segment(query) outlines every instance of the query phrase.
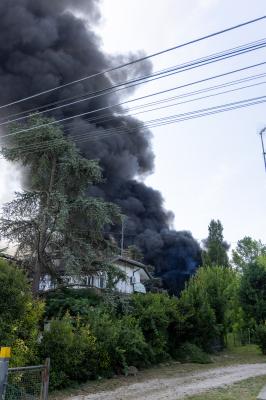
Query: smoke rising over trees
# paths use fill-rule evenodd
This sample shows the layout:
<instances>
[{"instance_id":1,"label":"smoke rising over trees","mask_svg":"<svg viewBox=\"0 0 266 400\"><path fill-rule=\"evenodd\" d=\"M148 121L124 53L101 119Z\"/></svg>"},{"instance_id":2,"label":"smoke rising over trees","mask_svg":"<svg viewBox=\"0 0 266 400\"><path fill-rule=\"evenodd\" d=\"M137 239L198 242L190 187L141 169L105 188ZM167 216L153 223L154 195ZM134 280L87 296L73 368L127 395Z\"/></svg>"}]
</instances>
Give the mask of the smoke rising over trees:
<instances>
[{"instance_id":1,"label":"smoke rising over trees","mask_svg":"<svg viewBox=\"0 0 266 400\"><path fill-rule=\"evenodd\" d=\"M91 121L82 116L71 121L71 129L65 124L65 134L74 139L82 131L88 136L103 133L110 129L119 129L123 133L91 141L76 142L83 156L89 159L98 159L103 170L105 183L92 190L90 194L118 204L126 216L125 237L126 244L135 244L140 247L145 257L145 262L155 265L156 271L163 279L166 286L174 292L181 286L186 276L194 272L200 262L200 247L189 232L177 232L168 228L174 216L163 209L163 199L160 193L138 180L154 170L154 155L151 148L151 132L138 120L132 117L115 114L113 108L102 111L90 114L89 119L105 115L102 119ZM93 31L93 25L98 22L100 15L97 0L1 0L0 7L1 24L0 29L0 104L5 104L104 70L125 61L140 56L130 54L126 56L108 56L101 51L101 41ZM116 83L151 73L152 67L147 60L106 75L102 75L29 100L0 110L1 117L28 110L42 107L51 103L82 96L111 86ZM116 104L133 92L131 88L100 96L45 114L58 119ZM119 226L114 234L119 238ZM118 106L115 111L120 111Z\"/></svg>"}]
</instances>

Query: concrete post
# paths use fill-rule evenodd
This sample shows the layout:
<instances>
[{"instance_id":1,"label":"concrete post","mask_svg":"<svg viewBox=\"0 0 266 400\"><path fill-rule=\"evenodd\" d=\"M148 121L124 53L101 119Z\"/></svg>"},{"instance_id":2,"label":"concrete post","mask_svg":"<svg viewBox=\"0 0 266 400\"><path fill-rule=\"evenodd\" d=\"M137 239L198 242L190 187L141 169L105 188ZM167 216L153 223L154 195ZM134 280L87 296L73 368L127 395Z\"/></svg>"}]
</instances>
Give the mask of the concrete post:
<instances>
[{"instance_id":1,"label":"concrete post","mask_svg":"<svg viewBox=\"0 0 266 400\"><path fill-rule=\"evenodd\" d=\"M2 347L0 351L0 400L4 400L5 396L6 389L8 377L8 368L11 352L11 348L9 347Z\"/></svg>"},{"instance_id":2,"label":"concrete post","mask_svg":"<svg viewBox=\"0 0 266 400\"><path fill-rule=\"evenodd\" d=\"M45 361L45 367L42 376L42 390L41 399L44 400L48 400L49 381L50 365L50 358L47 358Z\"/></svg>"}]
</instances>

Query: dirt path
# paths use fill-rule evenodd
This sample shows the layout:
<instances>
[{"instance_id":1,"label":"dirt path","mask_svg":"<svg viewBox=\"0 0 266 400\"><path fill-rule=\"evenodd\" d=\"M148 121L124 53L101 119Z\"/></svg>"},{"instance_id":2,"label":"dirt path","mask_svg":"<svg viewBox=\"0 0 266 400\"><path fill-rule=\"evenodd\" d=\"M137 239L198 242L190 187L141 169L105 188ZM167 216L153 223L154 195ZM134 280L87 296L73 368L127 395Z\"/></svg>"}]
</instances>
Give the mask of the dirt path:
<instances>
[{"instance_id":1,"label":"dirt path","mask_svg":"<svg viewBox=\"0 0 266 400\"><path fill-rule=\"evenodd\" d=\"M194 373L178 375L172 378L152 379L145 382L131 384L127 386L120 387L111 391L106 391L88 395L71 397L71 400L174 400L181 399L189 395L197 394L212 389L232 384L239 381L258 376L266 375L266 363L260 364L243 364L227 367L210 369L206 371Z\"/></svg>"}]
</instances>

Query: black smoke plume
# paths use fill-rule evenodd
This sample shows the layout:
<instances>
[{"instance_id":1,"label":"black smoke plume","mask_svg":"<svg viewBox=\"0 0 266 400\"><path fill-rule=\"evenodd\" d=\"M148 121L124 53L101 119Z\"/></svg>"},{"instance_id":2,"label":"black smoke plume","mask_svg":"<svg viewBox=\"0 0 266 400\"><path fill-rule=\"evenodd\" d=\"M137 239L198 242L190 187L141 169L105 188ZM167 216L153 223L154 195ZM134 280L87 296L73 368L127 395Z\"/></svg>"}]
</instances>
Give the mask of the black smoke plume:
<instances>
[{"instance_id":1,"label":"black smoke plume","mask_svg":"<svg viewBox=\"0 0 266 400\"><path fill-rule=\"evenodd\" d=\"M0 103L5 104L101 71L138 56L140 54L112 57L101 52L101 40L94 34L93 27L100 17L98 0L0 0ZM173 216L163 208L163 200L160 193L138 181L154 170L154 155L151 149L151 134L140 121L128 116L117 116L111 108L102 112L105 121L89 121L85 118L76 118L71 124L70 135L74 138L82 131L101 134L112 128L117 130L123 128L123 134L118 134L98 140L77 143L83 155L89 158L99 159L107 182L100 187L94 189L94 195L102 197L119 205L127 217L125 224L125 236L127 245L133 243L139 246L144 254L146 262L155 266L157 274L162 277L165 285L173 292L178 291L187 276L195 271L200 261L200 248L189 232L178 232L169 229ZM152 67L149 60L105 76L100 76L30 100L2 110L1 116L44 106L49 103L79 96L107 87L116 83L151 73ZM60 118L115 104L130 93L127 89L93 99L47 114ZM89 117L100 117L100 112Z\"/></svg>"}]
</instances>

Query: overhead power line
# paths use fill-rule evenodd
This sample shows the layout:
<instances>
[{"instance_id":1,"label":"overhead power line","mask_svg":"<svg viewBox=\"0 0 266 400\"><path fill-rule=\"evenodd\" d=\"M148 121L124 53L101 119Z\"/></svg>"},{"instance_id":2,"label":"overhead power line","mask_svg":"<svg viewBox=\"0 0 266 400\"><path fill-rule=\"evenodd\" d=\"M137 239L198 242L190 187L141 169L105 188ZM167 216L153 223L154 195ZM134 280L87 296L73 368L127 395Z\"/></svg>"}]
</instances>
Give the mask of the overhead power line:
<instances>
[{"instance_id":1,"label":"overhead power line","mask_svg":"<svg viewBox=\"0 0 266 400\"><path fill-rule=\"evenodd\" d=\"M76 96L74 100L68 103L59 105L49 108L49 104L29 110L13 115L13 120L11 115L4 117L4 121L0 122L0 126L3 126L26 119L30 114L32 112L37 111L41 114L44 114L85 102L97 98L108 95L140 85L149 83L155 80L161 79L196 68L208 65L208 64L221 61L230 58L245 54L252 51L258 50L266 46L266 39L261 39L254 42L250 42L246 44L217 53L216 53L181 64L158 71L152 74L146 75L97 90L97 91L87 93L80 96ZM42 111L39 108L47 108ZM60 102L68 101L65 99Z\"/></svg>"},{"instance_id":2,"label":"overhead power line","mask_svg":"<svg viewBox=\"0 0 266 400\"><path fill-rule=\"evenodd\" d=\"M140 85L149 83L155 80L161 79L199 67L205 66L211 63L222 61L229 58L245 54L252 51L258 50L266 46L266 38L262 39L239 46L220 52L211 54L211 55L203 57L181 64L161 70L151 74L146 75L130 80L126 81L91 92L70 98L61 100L61 103L65 103L69 100L74 100L68 103L59 105L49 108L49 104L34 108L17 114L17 118L9 119L13 116L11 115L4 117L5 121L0 123L0 125L5 125L26 119L31 112L38 111L40 114L47 113L97 98L108 95ZM41 108L45 108L42 112ZM23 114L20 117L19 114Z\"/></svg>"},{"instance_id":3,"label":"overhead power line","mask_svg":"<svg viewBox=\"0 0 266 400\"><path fill-rule=\"evenodd\" d=\"M152 121L146 122L143 128L155 128L175 123L178 123L193 119L217 114L228 111L244 108L255 105L265 103L266 101L266 96L262 96L260 97L246 100L209 108L203 109L181 114L176 114L169 117L164 118L160 118ZM99 134L96 132L93 137L89 131L86 136L84 135L83 139L78 137L73 136L73 140L78 143L104 139L108 138L115 135L121 135L132 132L136 131L140 128L124 129L126 128L120 130L114 129L110 132Z\"/></svg>"},{"instance_id":4,"label":"overhead power line","mask_svg":"<svg viewBox=\"0 0 266 400\"><path fill-rule=\"evenodd\" d=\"M186 104L192 102L209 98L245 89L250 88L261 85L266 84L266 81L262 81L254 84L243 86L239 88L232 89L216 93L187 100L181 102L175 103L169 105L161 106L153 108L146 110L131 113L132 111L140 109L145 108L153 104L162 104L171 100L166 99L155 102L147 103L143 105L137 106L119 113L118 116L131 116L133 117L145 113L172 107L174 106ZM87 122L94 122L100 124L113 121L117 119L117 115L111 117L107 114L98 117L94 117L84 120ZM64 128L64 132L66 133L72 129L71 126ZM176 96L177 98L183 96Z\"/></svg>"},{"instance_id":5,"label":"overhead power line","mask_svg":"<svg viewBox=\"0 0 266 400\"><path fill-rule=\"evenodd\" d=\"M110 106L103 107L74 115L69 117L62 118L58 120L53 121L28 128L21 129L1 136L1 139L21 133L25 132L34 131L34 130L71 120L75 118L81 117L97 112L106 110L111 108L115 106L119 106L131 103L134 101L152 97L156 95L167 93L171 92L171 91L187 87L192 85L201 83L218 78L226 76L232 74L250 69L259 66L265 65L266 61L259 63L255 64L244 67L231 71L216 75L206 78L178 86L153 93L134 99L129 100Z\"/></svg>"},{"instance_id":6,"label":"overhead power line","mask_svg":"<svg viewBox=\"0 0 266 400\"><path fill-rule=\"evenodd\" d=\"M266 102L266 96L261 96L253 98L246 99L235 102L228 103L212 107L205 108L179 114L174 114L170 116L150 120L143 123L143 128L154 128L167 125L169 124L178 123L189 120L217 114L229 111L248 107ZM128 128L121 126L120 128L110 129L100 134L97 131L93 132L89 131L79 136L74 136L70 138L77 143L87 142L97 140L105 139L115 135L121 135L130 133L139 130L139 126L135 128ZM24 147L16 147L15 149L26 153L27 151L36 152L51 148L51 144L56 146L56 140L37 145L27 149ZM57 144L61 146L61 143Z\"/></svg>"},{"instance_id":7,"label":"overhead power line","mask_svg":"<svg viewBox=\"0 0 266 400\"><path fill-rule=\"evenodd\" d=\"M131 61L105 70L100 72L95 73L85 77L66 83L53 88L49 89L43 91L20 99L1 106L0 105L0 109L6 108L13 105L50 93L69 86L83 81L103 75L117 70L155 57L164 54L184 47L189 45L194 44L213 37L235 30L254 23L264 20L266 17L265 15L254 19L250 20L221 30L192 40L160 51L137 59Z\"/></svg>"},{"instance_id":8,"label":"overhead power line","mask_svg":"<svg viewBox=\"0 0 266 400\"><path fill-rule=\"evenodd\" d=\"M218 85L191 92L185 93L181 95L168 98L153 102L148 103L134 107L131 109L125 111L127 114L129 111L131 116L139 115L137 114L142 113L153 111L158 109L159 110L174 106L196 101L208 98L225 94L236 91L241 90L259 85L266 83L265 81L232 89L226 91L215 93L205 96L194 98L167 106L159 107L142 111L135 113L131 113L134 109L138 110L145 107L160 104L174 100L179 98L183 98L189 96L191 97L202 92L211 91L217 88L221 88L233 85L234 84L243 82L261 77L266 76L266 73L264 73L241 79L227 82L223 84ZM104 118L105 116L104 114L103 116L95 117L85 121L88 122L95 122L100 123L109 122L118 118L115 116L111 118ZM74 136L76 139L82 135L83 133L87 134L88 127L86 126ZM24 148L28 150L36 146L36 144L26 145ZM64 128L64 133L67 133L72 127ZM53 140L48 142L53 143Z\"/></svg>"},{"instance_id":9,"label":"overhead power line","mask_svg":"<svg viewBox=\"0 0 266 400\"><path fill-rule=\"evenodd\" d=\"M130 108L123 109L119 109L118 113L112 117L110 117L110 114L102 114L98 116L88 117L84 117L81 121L100 123L104 122L108 122L116 119L116 115L122 116L128 114L129 112L132 117L138 113L130 113L135 110L142 109L151 106L168 102L182 98L193 96L210 91L216 90L217 89L221 89L230 86L237 85L235 84L246 82L258 79L266 76L266 73L262 73L248 76L243 78L231 81L201 89L183 93L179 95L168 97L150 102L134 106ZM72 126L74 126L75 122L71 122L66 126L64 126L64 132L68 133L67 132L72 129ZM117 105L110 105L110 109L116 109ZM239 88L233 90L238 90L246 88L246 86ZM137 97L136 99L131 99L136 102L138 99ZM258 84L254 84L255 87ZM254 85L250 85L251 88ZM107 119L104 117L108 117Z\"/></svg>"}]
</instances>

